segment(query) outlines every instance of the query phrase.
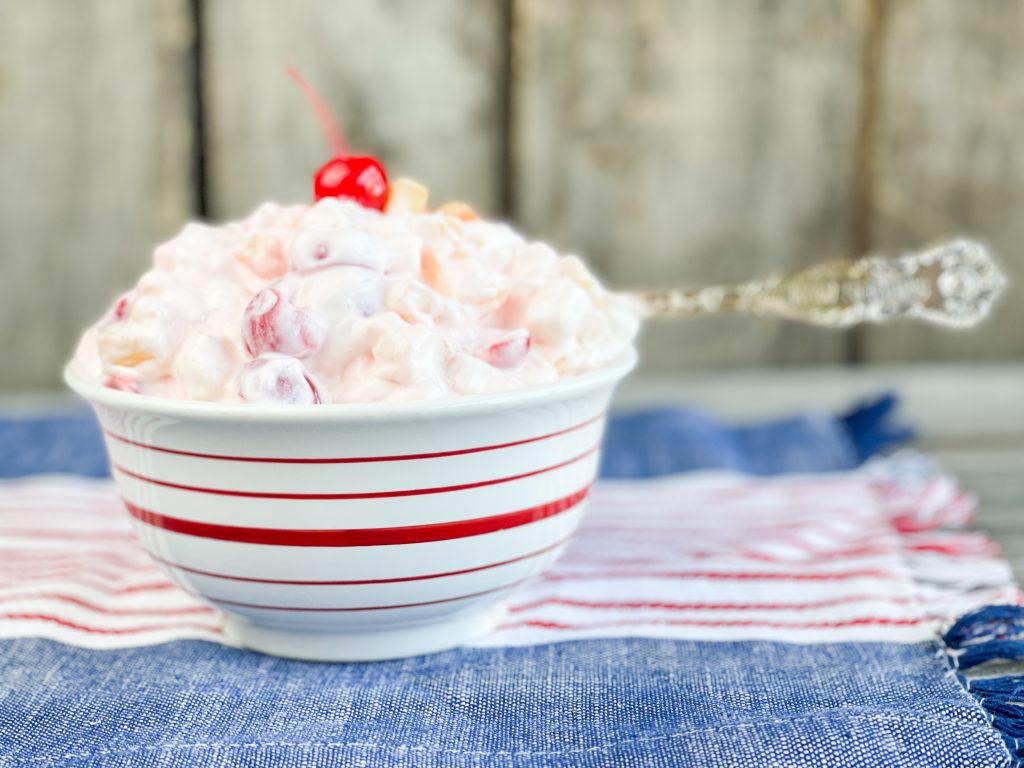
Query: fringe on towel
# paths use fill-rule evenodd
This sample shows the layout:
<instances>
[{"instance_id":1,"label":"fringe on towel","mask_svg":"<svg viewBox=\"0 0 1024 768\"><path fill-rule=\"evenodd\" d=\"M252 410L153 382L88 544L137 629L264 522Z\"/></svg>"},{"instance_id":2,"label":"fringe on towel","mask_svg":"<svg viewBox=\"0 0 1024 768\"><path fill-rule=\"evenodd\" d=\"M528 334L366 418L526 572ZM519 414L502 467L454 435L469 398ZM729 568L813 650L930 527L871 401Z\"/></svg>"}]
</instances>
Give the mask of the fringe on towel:
<instances>
[{"instance_id":1,"label":"fringe on towel","mask_svg":"<svg viewBox=\"0 0 1024 768\"><path fill-rule=\"evenodd\" d=\"M992 677L979 677L963 674L991 661L1017 665L1024 663L1024 605L992 605L971 612L959 619L942 637L949 662L961 683L979 701L991 718L992 725L1000 732L1014 760L1014 766L1024 766L1024 674L1008 674Z\"/></svg>"}]
</instances>

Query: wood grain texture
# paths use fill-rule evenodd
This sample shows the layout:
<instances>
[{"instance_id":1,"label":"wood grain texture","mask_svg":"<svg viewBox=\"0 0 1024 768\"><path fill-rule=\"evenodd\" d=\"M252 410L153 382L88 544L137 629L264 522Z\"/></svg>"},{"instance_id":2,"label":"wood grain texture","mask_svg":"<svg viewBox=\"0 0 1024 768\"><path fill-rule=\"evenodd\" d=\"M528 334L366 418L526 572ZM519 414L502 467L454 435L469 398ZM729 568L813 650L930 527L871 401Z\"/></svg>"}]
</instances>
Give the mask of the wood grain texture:
<instances>
[{"instance_id":1,"label":"wood grain texture","mask_svg":"<svg viewBox=\"0 0 1024 768\"><path fill-rule=\"evenodd\" d=\"M613 286L662 287L739 281L846 254L863 241L892 254L965 231L990 241L1015 281L994 319L980 332L959 334L907 324L845 334L762 320L723 318L652 324L641 343L649 367L665 370L844 362L851 339L864 362L1024 359L1024 66L1024 3L1012 0L637 0L630 2L519 0L295 0L210 0L201 4L204 62L202 95L190 74L193 35L190 0L31 2L0 0L0 264L0 347L14 363L0 370L0 390L59 386L59 371L80 331L148 265L153 243L175 232L197 207L192 104L203 96L209 209L214 219L243 215L264 199L309 200L312 173L329 155L314 116L283 70L289 62L301 68L337 111L354 147L379 154L394 175L415 175L431 186L434 202L460 197L498 216L508 212L526 233L588 257ZM511 73L504 71L508 40L512 41Z\"/></svg>"},{"instance_id":2,"label":"wood grain texture","mask_svg":"<svg viewBox=\"0 0 1024 768\"><path fill-rule=\"evenodd\" d=\"M876 248L891 253L964 232L988 240L1015 282L991 321L984 328L960 335L912 324L866 329L861 347L866 361L1021 358L1024 354L1024 214L1024 137L1024 5L1014 0L980 0L964 3L937 0L899 0L888 4L886 52L882 69L878 145L875 150L874 232Z\"/></svg>"},{"instance_id":3,"label":"wood grain texture","mask_svg":"<svg viewBox=\"0 0 1024 768\"><path fill-rule=\"evenodd\" d=\"M615 286L697 285L758 277L847 253L863 17L858 3L798 1L640 0L629 3L517 1L513 54L515 210L528 231L586 255ZM844 335L780 322L729 318L654 324L646 330L643 352L655 368L842 360Z\"/></svg>"},{"instance_id":4,"label":"wood grain texture","mask_svg":"<svg viewBox=\"0 0 1024 768\"><path fill-rule=\"evenodd\" d=\"M105 0L77 0L72 3L20 3L0 0L0 229L4 241L0 261L4 278L0 285L0 344L6 363L0 370L0 388L57 387L62 367L82 329L98 317L118 291L128 287L150 259L152 244L179 228L192 209L190 174L191 141L187 57L192 35L185 0L153 0L143 3L110 3Z\"/></svg>"},{"instance_id":5,"label":"wood grain texture","mask_svg":"<svg viewBox=\"0 0 1024 768\"><path fill-rule=\"evenodd\" d=\"M1010 564L1019 582L1024 580L1024 480L1019 469L1024 465L1024 435L1021 435L1015 450L1003 451L1004 458L1008 458L1002 469L992 466L992 455L978 451L973 454L985 464L984 468L972 466L968 455L955 462L944 462L944 467L955 474L962 487L978 499L978 508L974 525L1000 544L1003 556Z\"/></svg>"},{"instance_id":6,"label":"wood grain texture","mask_svg":"<svg viewBox=\"0 0 1024 768\"><path fill-rule=\"evenodd\" d=\"M312 112L283 69L294 64L319 91L337 115L353 149L373 153L382 159L391 175L413 175L431 188L433 202L459 197L493 213L499 201L501 157L503 17L499 0L464 4L455 0L390 0L386 2L299 0L284 5L274 0L219 0L204 4L205 100L207 107L210 208L215 217L238 217L266 199L303 201L311 198L313 172L330 156Z\"/></svg>"}]
</instances>

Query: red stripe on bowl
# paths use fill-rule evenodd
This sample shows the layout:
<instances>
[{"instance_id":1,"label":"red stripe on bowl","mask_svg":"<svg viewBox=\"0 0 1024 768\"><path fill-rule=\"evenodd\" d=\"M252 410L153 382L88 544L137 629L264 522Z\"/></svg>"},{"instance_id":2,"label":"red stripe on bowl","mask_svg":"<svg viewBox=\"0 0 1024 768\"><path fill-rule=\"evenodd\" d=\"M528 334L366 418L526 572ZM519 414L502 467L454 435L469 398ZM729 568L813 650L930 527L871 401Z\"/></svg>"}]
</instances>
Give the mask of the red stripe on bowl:
<instances>
[{"instance_id":1,"label":"red stripe on bowl","mask_svg":"<svg viewBox=\"0 0 1024 768\"><path fill-rule=\"evenodd\" d=\"M523 526L565 512L580 503L587 496L590 484L568 496L542 505L503 514L458 521L432 524L383 528L341 529L275 529L233 526L198 522L167 516L141 508L125 500L125 506L133 517L151 526L176 533L204 538L242 543L302 547L351 547L413 544L448 540L480 535Z\"/></svg>"},{"instance_id":2,"label":"red stripe on bowl","mask_svg":"<svg viewBox=\"0 0 1024 768\"><path fill-rule=\"evenodd\" d=\"M521 474L476 482L447 486L403 490L348 493L328 493L308 494L234 490L184 485L141 475L112 462L111 466L120 473L144 482L183 491L225 496L289 500L345 500L391 498L454 492L501 484L528 478L563 468L587 458L598 451L600 447L600 442L580 455L553 465Z\"/></svg>"},{"instance_id":3,"label":"red stripe on bowl","mask_svg":"<svg viewBox=\"0 0 1024 768\"><path fill-rule=\"evenodd\" d=\"M196 594L206 601L216 604L237 607L261 609L294 612L352 612L375 611L410 608L448 603L478 597L511 589L522 583L526 579L520 579L514 582L490 589L452 597L412 603L357 607L310 607L265 605L233 601Z\"/></svg>"},{"instance_id":4,"label":"red stripe on bowl","mask_svg":"<svg viewBox=\"0 0 1024 768\"><path fill-rule=\"evenodd\" d=\"M538 436L504 443L438 452L360 457L315 458L260 457L202 453L160 447L130 439L109 431L104 432L111 439L130 445L148 450L180 456L203 459L257 463L308 464L336 464L386 462L430 459L449 457L496 450L528 444L549 439L579 430L602 419L606 414L602 412L580 423L564 429Z\"/></svg>"},{"instance_id":5,"label":"red stripe on bowl","mask_svg":"<svg viewBox=\"0 0 1024 768\"><path fill-rule=\"evenodd\" d=\"M251 583L259 583L281 585L312 586L354 586L427 580L467 574L499 567L520 562L546 554L565 544L570 537L566 536L543 548L518 557L484 565L452 571L411 576L378 579L318 581L273 579L239 576L206 571L181 565L154 555L150 554L153 559L171 568L206 577Z\"/></svg>"}]
</instances>

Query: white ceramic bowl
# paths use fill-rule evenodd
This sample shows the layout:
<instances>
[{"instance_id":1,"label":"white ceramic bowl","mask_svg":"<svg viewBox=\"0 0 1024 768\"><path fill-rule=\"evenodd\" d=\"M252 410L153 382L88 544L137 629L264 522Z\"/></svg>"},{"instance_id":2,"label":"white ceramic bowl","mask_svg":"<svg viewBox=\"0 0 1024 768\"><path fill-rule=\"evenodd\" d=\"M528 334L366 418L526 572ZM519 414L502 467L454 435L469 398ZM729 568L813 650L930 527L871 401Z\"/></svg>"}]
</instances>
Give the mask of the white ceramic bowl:
<instances>
[{"instance_id":1,"label":"white ceramic bowl","mask_svg":"<svg viewBox=\"0 0 1024 768\"><path fill-rule=\"evenodd\" d=\"M411 656L454 647L488 631L500 620L505 599L515 587L553 562L578 524L597 469L605 414L614 386L636 363L632 354L622 362L571 380L509 393L427 402L298 406L230 405L151 398L93 384L69 365L65 381L92 404L102 425L115 479L141 543L175 583L225 612L227 633L246 647L272 654L312 660L367 660Z\"/></svg>"}]
</instances>

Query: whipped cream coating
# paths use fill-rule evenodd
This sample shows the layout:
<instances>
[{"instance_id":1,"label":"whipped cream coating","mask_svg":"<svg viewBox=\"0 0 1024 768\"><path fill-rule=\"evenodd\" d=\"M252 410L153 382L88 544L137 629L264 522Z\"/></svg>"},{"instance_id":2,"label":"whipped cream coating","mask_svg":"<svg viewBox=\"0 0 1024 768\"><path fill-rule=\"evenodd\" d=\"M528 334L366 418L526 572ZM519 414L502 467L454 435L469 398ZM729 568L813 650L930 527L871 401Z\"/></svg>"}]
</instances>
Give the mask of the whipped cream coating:
<instances>
[{"instance_id":1,"label":"whipped cream coating","mask_svg":"<svg viewBox=\"0 0 1024 768\"><path fill-rule=\"evenodd\" d=\"M433 399L514 390L578 375L617 360L630 348L640 322L628 301L605 290L576 256L560 256L544 243L528 242L508 226L442 210L430 213L398 209L383 213L339 198L326 198L311 206L264 204L246 219L219 226L192 223L155 250L153 267L81 339L74 359L78 370L107 386L159 397L220 402L303 404Z\"/></svg>"}]
</instances>

